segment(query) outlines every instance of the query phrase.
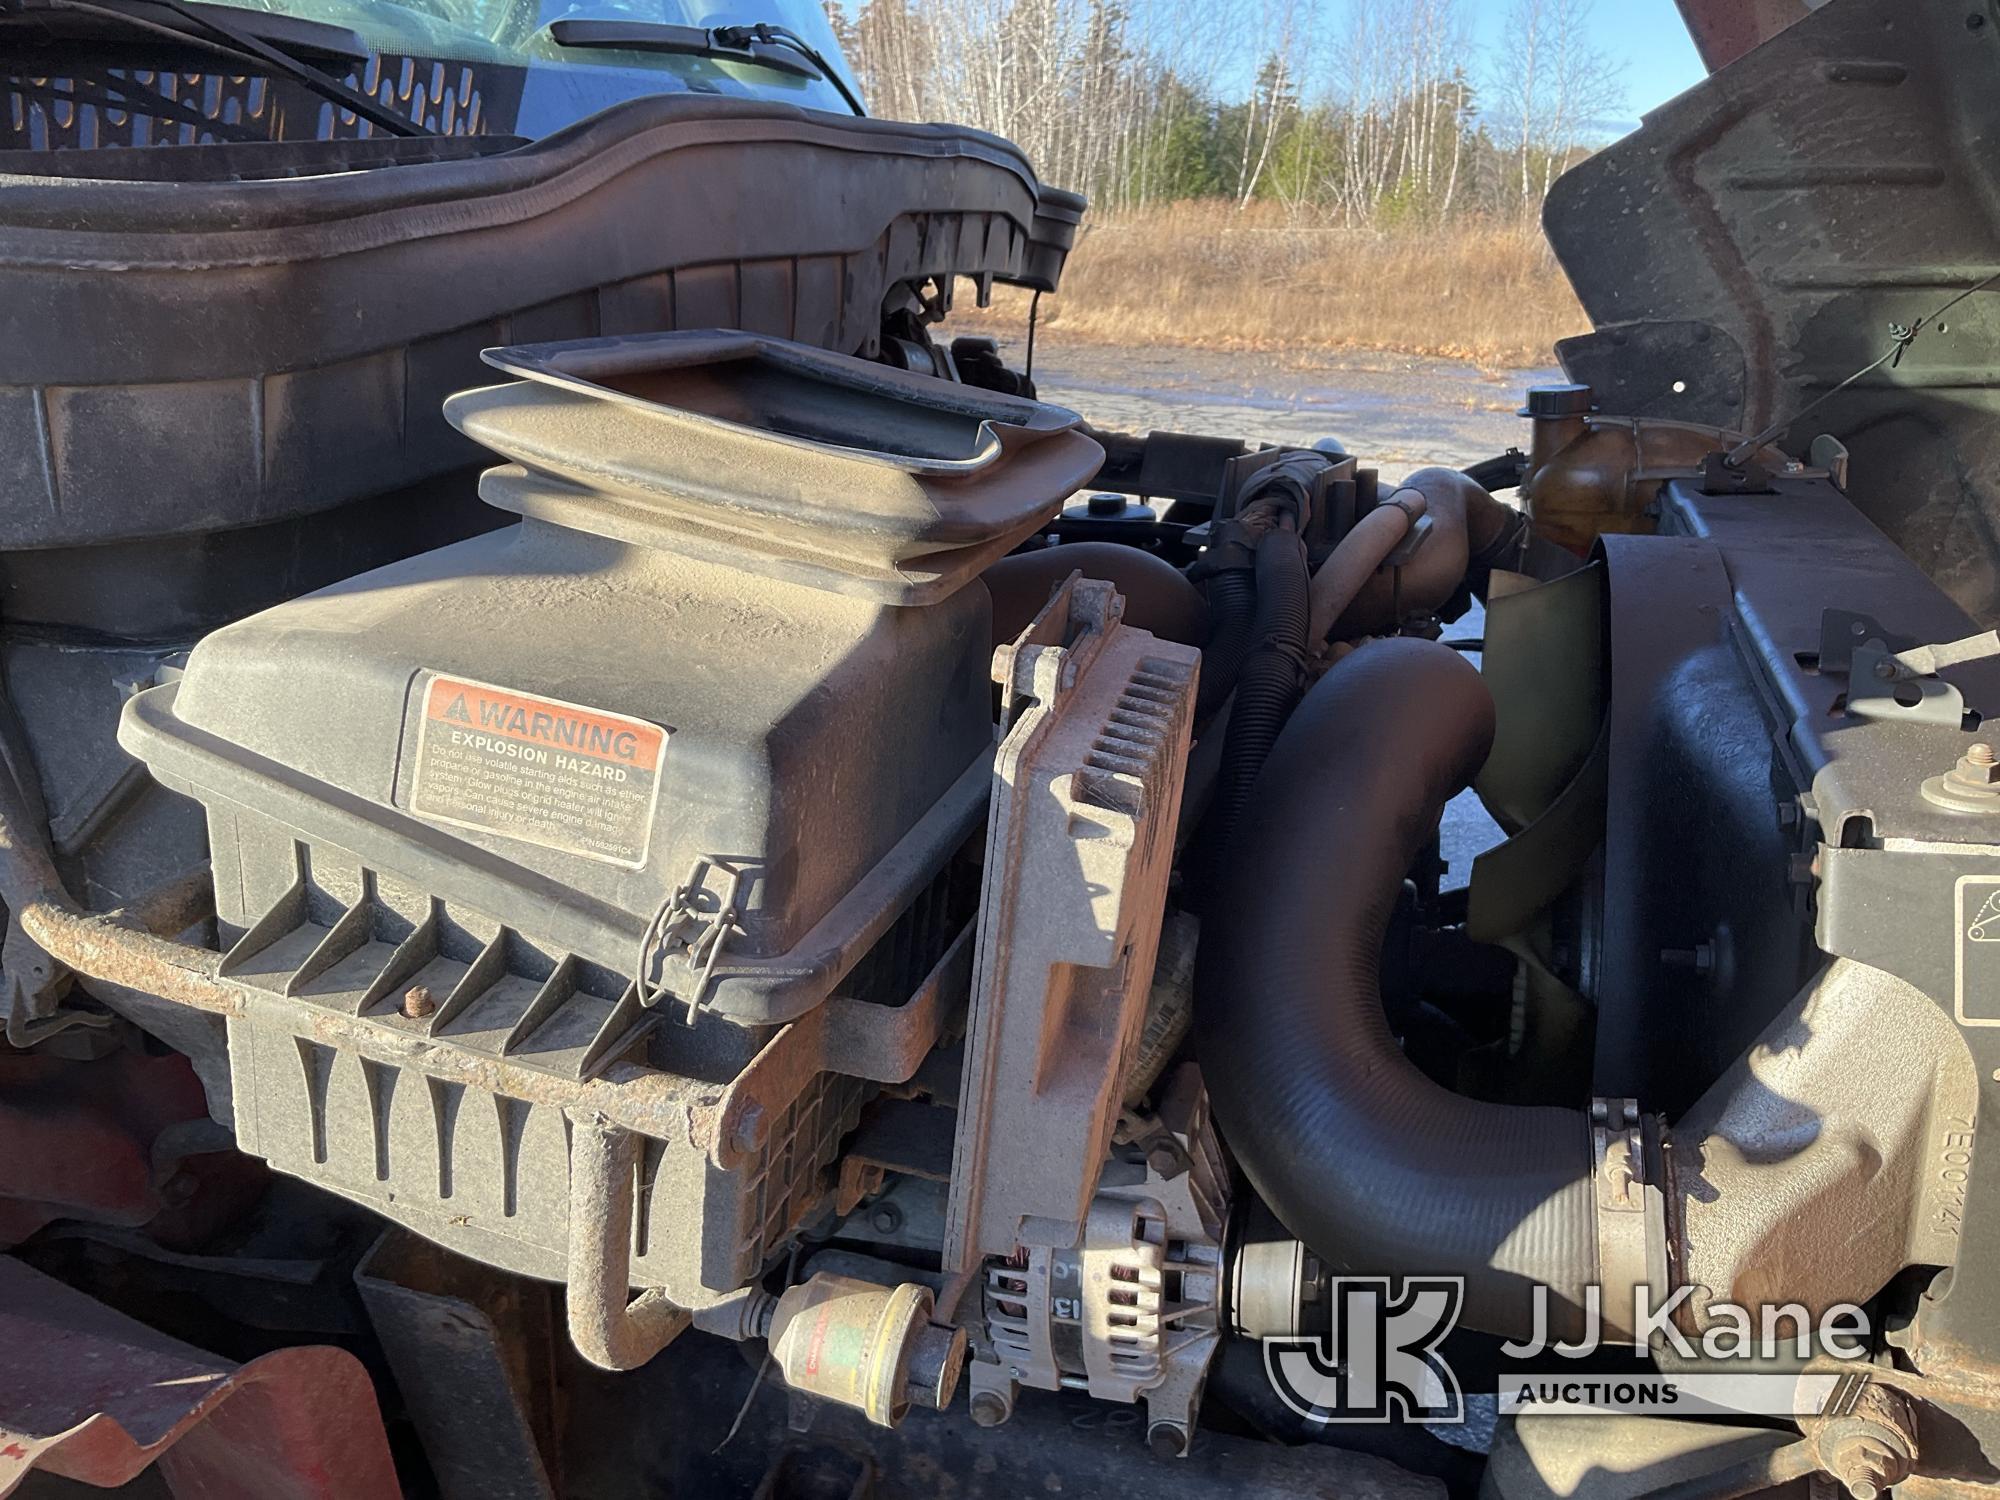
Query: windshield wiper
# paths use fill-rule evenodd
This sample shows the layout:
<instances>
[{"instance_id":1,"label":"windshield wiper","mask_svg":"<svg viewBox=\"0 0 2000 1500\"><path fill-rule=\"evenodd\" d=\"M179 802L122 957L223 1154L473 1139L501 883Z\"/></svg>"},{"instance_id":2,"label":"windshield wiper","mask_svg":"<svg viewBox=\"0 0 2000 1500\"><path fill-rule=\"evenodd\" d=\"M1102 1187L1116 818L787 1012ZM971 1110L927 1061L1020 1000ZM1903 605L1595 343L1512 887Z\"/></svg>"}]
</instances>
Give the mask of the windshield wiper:
<instances>
[{"instance_id":1,"label":"windshield wiper","mask_svg":"<svg viewBox=\"0 0 2000 1500\"><path fill-rule=\"evenodd\" d=\"M831 85L856 116L866 116L866 109L826 58L797 34L782 26L764 23L706 28L668 23L614 19L563 18L550 23L546 33L561 47L654 52L755 65L797 77L822 79Z\"/></svg>"},{"instance_id":2,"label":"windshield wiper","mask_svg":"<svg viewBox=\"0 0 2000 1500\"><path fill-rule=\"evenodd\" d=\"M102 0L0 0L0 21L31 19L59 34L75 30L60 24L67 17L82 17L220 53L236 60L260 63L266 70L290 79L384 130L406 137L427 134L420 125L364 93L271 44L273 39L311 52L350 58L369 55L359 36L344 28L317 26L238 7L210 4L185 4L180 0L147 0L132 8ZM143 9L161 9L193 30L142 14ZM268 26L272 41L258 34L251 25Z\"/></svg>"}]
</instances>

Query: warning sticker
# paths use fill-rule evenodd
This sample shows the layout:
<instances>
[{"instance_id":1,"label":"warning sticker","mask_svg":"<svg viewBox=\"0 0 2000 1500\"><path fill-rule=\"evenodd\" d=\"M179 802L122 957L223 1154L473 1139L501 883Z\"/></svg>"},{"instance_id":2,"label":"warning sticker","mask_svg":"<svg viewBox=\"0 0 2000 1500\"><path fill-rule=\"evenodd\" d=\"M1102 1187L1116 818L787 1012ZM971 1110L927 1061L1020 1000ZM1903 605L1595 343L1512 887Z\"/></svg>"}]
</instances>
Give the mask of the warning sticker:
<instances>
[{"instance_id":1,"label":"warning sticker","mask_svg":"<svg viewBox=\"0 0 2000 1500\"><path fill-rule=\"evenodd\" d=\"M424 689L409 810L434 820L495 833L629 867L642 866L646 857L667 730L645 721L458 678L434 674Z\"/></svg>"},{"instance_id":2,"label":"warning sticker","mask_svg":"<svg viewBox=\"0 0 2000 1500\"><path fill-rule=\"evenodd\" d=\"M2000 1026L2000 878L1963 875L1956 882L1956 984L1955 1007L1958 1021L1965 1026Z\"/></svg>"}]
</instances>

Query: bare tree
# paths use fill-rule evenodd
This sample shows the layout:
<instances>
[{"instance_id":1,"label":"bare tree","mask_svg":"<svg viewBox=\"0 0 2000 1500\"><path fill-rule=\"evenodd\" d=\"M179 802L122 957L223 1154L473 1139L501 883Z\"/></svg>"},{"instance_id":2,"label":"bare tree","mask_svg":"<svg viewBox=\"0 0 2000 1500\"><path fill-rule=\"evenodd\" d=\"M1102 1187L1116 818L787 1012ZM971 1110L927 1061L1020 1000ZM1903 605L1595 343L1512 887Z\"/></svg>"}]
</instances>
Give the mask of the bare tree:
<instances>
[{"instance_id":1,"label":"bare tree","mask_svg":"<svg viewBox=\"0 0 2000 1500\"><path fill-rule=\"evenodd\" d=\"M1245 209L1258 197L1276 198L1296 215L1319 213L1353 228L1418 218L1434 223L1466 208L1533 207L1620 99L1617 72L1591 40L1592 0L1510 0L1501 45L1482 60L1476 114L1468 11L1478 0L958 0L950 6L920 6L917 0L826 0L834 24L877 114L968 123L1017 141L1048 180L1081 189L1103 208L1139 206L1199 182ZM1246 57L1259 63L1253 77L1241 75Z\"/></svg>"},{"instance_id":2,"label":"bare tree","mask_svg":"<svg viewBox=\"0 0 2000 1500\"><path fill-rule=\"evenodd\" d=\"M1623 104L1623 86L1618 67L1602 50L1591 45L1589 27L1594 0L1550 0L1555 22L1548 74L1552 86L1540 196L1545 199L1558 172L1568 164L1594 123Z\"/></svg>"},{"instance_id":3,"label":"bare tree","mask_svg":"<svg viewBox=\"0 0 2000 1500\"><path fill-rule=\"evenodd\" d=\"M1502 117L1511 129L1522 204L1534 207L1546 197L1555 177L1577 151L1593 121L1620 106L1624 92L1617 65L1589 40L1594 0L1512 0L1496 66Z\"/></svg>"}]
</instances>

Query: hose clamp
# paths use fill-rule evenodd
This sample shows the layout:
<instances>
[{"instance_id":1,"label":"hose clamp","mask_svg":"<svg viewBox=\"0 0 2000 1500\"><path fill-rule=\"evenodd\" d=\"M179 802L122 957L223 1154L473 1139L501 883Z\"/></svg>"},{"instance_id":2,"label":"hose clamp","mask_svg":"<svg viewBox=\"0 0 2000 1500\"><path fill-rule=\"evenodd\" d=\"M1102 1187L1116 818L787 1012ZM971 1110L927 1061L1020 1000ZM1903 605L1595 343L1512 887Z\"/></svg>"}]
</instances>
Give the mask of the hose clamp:
<instances>
[{"instance_id":1,"label":"hose clamp","mask_svg":"<svg viewBox=\"0 0 2000 1500\"><path fill-rule=\"evenodd\" d=\"M1433 531L1435 523L1426 510L1399 497L1405 492L1422 497L1422 492L1405 485L1378 502L1376 509L1393 506L1406 516L1406 532L1385 558L1378 571L1389 573L1394 581L1391 594L1399 601L1392 612L1400 622L1400 570L1411 563Z\"/></svg>"},{"instance_id":2,"label":"hose clamp","mask_svg":"<svg viewBox=\"0 0 2000 1500\"><path fill-rule=\"evenodd\" d=\"M1200 582L1224 572L1247 572L1254 569L1256 538L1237 516L1212 525L1209 541L1186 573L1191 581Z\"/></svg>"},{"instance_id":3,"label":"hose clamp","mask_svg":"<svg viewBox=\"0 0 2000 1500\"><path fill-rule=\"evenodd\" d=\"M1509 508L1497 533L1485 546L1472 553L1468 561L1468 571L1502 569L1515 572L1524 572L1532 530L1531 520L1523 510Z\"/></svg>"},{"instance_id":4,"label":"hose clamp","mask_svg":"<svg viewBox=\"0 0 2000 1500\"><path fill-rule=\"evenodd\" d=\"M1613 1335L1631 1336L1638 1288L1647 1287L1656 1308L1667 1292L1667 1271L1663 1177L1657 1131L1641 1114L1635 1098L1594 1097L1591 1102L1589 1120L1598 1278L1604 1327Z\"/></svg>"},{"instance_id":5,"label":"hose clamp","mask_svg":"<svg viewBox=\"0 0 2000 1500\"><path fill-rule=\"evenodd\" d=\"M1405 491L1419 495L1423 493L1410 486L1402 486L1377 501L1378 508L1382 506L1393 506L1403 511L1411 527L1415 527L1423 513L1411 502L1401 498Z\"/></svg>"}]
</instances>

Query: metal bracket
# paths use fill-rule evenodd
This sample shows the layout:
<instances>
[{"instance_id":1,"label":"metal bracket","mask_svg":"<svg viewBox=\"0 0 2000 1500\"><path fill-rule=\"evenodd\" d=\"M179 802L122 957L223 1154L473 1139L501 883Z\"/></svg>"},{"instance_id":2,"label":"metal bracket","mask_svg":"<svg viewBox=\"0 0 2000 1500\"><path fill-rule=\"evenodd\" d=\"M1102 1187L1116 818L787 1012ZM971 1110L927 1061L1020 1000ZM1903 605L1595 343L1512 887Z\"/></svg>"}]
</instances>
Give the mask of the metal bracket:
<instances>
[{"instance_id":1,"label":"metal bracket","mask_svg":"<svg viewBox=\"0 0 2000 1500\"><path fill-rule=\"evenodd\" d=\"M1589 1131L1595 1202L1595 1232L1604 1327L1615 1333L1631 1334L1634 1289L1645 1285L1661 1296L1665 1290L1664 1209L1658 1174L1649 1158L1644 1124L1636 1099L1596 1097L1591 1100Z\"/></svg>"},{"instance_id":2,"label":"metal bracket","mask_svg":"<svg viewBox=\"0 0 2000 1500\"><path fill-rule=\"evenodd\" d=\"M1770 470L1749 458L1739 465L1729 461L1733 455L1717 451L1704 456L1698 472L1702 493L1710 495L1766 494L1773 493Z\"/></svg>"},{"instance_id":3,"label":"metal bracket","mask_svg":"<svg viewBox=\"0 0 2000 1500\"><path fill-rule=\"evenodd\" d=\"M1403 568L1413 561L1434 530L1434 520L1427 514L1412 516L1406 533L1377 569L1378 574L1386 572L1391 579L1391 603L1390 618L1400 627L1403 616L1401 605L1401 578ZM1409 514L1410 508L1392 495L1379 504L1384 506L1393 505Z\"/></svg>"},{"instance_id":4,"label":"metal bracket","mask_svg":"<svg viewBox=\"0 0 2000 1500\"><path fill-rule=\"evenodd\" d=\"M1434 519L1426 514L1413 518L1404 536L1387 556L1378 571L1398 571L1412 561L1433 533L1435 525ZM1382 503L1405 508L1392 499Z\"/></svg>"},{"instance_id":5,"label":"metal bracket","mask_svg":"<svg viewBox=\"0 0 2000 1500\"><path fill-rule=\"evenodd\" d=\"M726 866L714 856L699 856L692 863L687 874L660 906L641 938L635 982L642 1005L651 1008L665 998L665 991L652 980L653 970L674 957L682 957L697 976L685 999L684 1025L695 1026L717 965L731 940L743 936L739 903L746 872L740 867ZM725 882L713 917L699 911L710 869L725 870Z\"/></svg>"},{"instance_id":6,"label":"metal bracket","mask_svg":"<svg viewBox=\"0 0 2000 1500\"><path fill-rule=\"evenodd\" d=\"M1052 590L1049 602L1015 641L996 647L991 674L1004 695L998 731L1002 738L1027 707L1038 703L1052 708L1073 689L1101 651L1124 614L1124 599L1109 582L1086 578L1079 569Z\"/></svg>"},{"instance_id":7,"label":"metal bracket","mask_svg":"<svg viewBox=\"0 0 2000 1500\"><path fill-rule=\"evenodd\" d=\"M1114 1143L1137 1146L1142 1152L1150 1169L1163 1178L1172 1179L1189 1168L1188 1154L1172 1130L1155 1115L1142 1109L1128 1108L1121 1112L1113 1133Z\"/></svg>"},{"instance_id":8,"label":"metal bracket","mask_svg":"<svg viewBox=\"0 0 2000 1500\"><path fill-rule=\"evenodd\" d=\"M1823 433L1814 438L1809 449L1808 462L1811 467L1824 471L1828 480L1844 493L1847 488L1850 469L1850 454L1845 444L1830 434Z\"/></svg>"},{"instance_id":9,"label":"metal bracket","mask_svg":"<svg viewBox=\"0 0 2000 1500\"><path fill-rule=\"evenodd\" d=\"M2000 656L2000 632L1990 631L1946 643L1914 645L1895 650L1898 639L1869 615L1835 608L1823 611L1819 670L1824 674L1848 674L1847 712L1862 718L1910 721L1960 727L1967 708L1957 687L1936 675L1942 668Z\"/></svg>"}]
</instances>

